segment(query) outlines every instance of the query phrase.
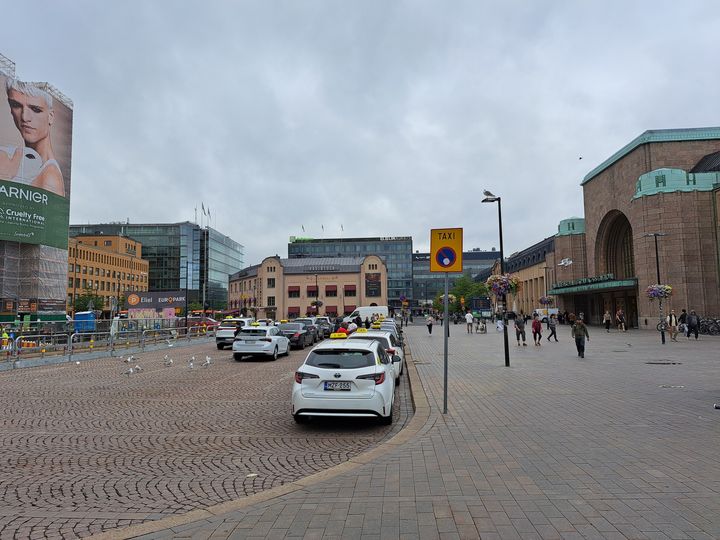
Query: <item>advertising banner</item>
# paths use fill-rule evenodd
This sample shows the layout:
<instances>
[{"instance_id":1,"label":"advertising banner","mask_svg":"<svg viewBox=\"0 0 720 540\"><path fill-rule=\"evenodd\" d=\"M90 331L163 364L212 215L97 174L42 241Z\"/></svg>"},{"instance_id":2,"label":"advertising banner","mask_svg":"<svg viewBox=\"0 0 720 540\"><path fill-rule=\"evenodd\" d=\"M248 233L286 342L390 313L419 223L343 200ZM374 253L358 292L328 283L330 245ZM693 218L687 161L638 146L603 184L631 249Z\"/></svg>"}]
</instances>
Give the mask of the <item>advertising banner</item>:
<instances>
[{"instance_id":1,"label":"advertising banner","mask_svg":"<svg viewBox=\"0 0 720 540\"><path fill-rule=\"evenodd\" d=\"M72 112L71 108L52 95L46 83L29 83L0 74L0 239L24 243L50 246L67 250L69 212Z\"/></svg>"},{"instance_id":2,"label":"advertising banner","mask_svg":"<svg viewBox=\"0 0 720 540\"><path fill-rule=\"evenodd\" d=\"M381 297L381 273L366 273L365 277L366 297Z\"/></svg>"},{"instance_id":3,"label":"advertising banner","mask_svg":"<svg viewBox=\"0 0 720 540\"><path fill-rule=\"evenodd\" d=\"M179 307L184 308L186 301L186 296L185 291L167 291L165 292L142 292L132 293L128 295L127 300L128 308L133 310L146 309L151 309L158 310L166 308L174 308Z\"/></svg>"}]
</instances>

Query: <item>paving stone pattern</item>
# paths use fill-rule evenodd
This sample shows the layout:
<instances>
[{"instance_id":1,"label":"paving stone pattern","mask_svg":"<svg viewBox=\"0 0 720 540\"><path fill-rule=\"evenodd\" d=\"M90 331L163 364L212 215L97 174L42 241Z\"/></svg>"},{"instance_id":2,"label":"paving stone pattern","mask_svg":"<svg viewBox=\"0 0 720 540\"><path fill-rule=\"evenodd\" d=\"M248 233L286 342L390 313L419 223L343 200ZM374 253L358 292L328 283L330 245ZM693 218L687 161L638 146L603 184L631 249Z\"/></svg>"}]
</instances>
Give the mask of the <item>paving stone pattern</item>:
<instances>
[{"instance_id":1,"label":"paving stone pattern","mask_svg":"<svg viewBox=\"0 0 720 540\"><path fill-rule=\"evenodd\" d=\"M511 339L511 367L504 367L501 334L467 335L462 326L451 326L449 394L449 414L442 415L443 378L442 335L437 331L430 337L423 325L406 329L420 384L413 383L413 391L426 393L432 411L417 436L374 461L352 471L241 509L148 534L140 538L243 539L247 538L386 539L706 539L720 538L720 412L712 407L720 402L719 337L662 344L655 332L609 333L591 327L585 359L578 358L566 326L559 329L560 342L518 348Z\"/></svg>"},{"instance_id":2,"label":"paving stone pattern","mask_svg":"<svg viewBox=\"0 0 720 540\"><path fill-rule=\"evenodd\" d=\"M129 366L120 359L109 358L0 372L0 448L0 538L76 538L234 500L331 468L369 449L398 432L413 413L407 382L399 386L393 427L370 422L326 421L299 427L290 416L289 396L294 372L308 351L295 351L277 361L233 361L229 351L218 352L212 343L136 354L142 372L129 376L121 374ZM207 353L214 360L210 368L199 368ZM173 367L166 367L162 359L167 352L174 360ZM195 369L188 369L187 360L195 354Z\"/></svg>"}]
</instances>

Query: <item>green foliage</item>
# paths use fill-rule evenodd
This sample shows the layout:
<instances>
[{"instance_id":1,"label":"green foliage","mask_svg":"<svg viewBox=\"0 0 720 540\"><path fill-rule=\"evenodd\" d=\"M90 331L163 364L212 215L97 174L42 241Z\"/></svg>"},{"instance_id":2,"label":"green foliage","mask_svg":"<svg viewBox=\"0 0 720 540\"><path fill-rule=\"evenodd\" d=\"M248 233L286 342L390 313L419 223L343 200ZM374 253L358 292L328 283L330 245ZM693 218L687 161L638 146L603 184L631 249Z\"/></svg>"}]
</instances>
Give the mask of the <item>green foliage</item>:
<instances>
[{"instance_id":1,"label":"green foliage","mask_svg":"<svg viewBox=\"0 0 720 540\"><path fill-rule=\"evenodd\" d=\"M104 297L97 295L91 288L85 288L83 292L75 298L74 305L74 311L76 312L80 311L103 310L105 302Z\"/></svg>"},{"instance_id":2,"label":"green foliage","mask_svg":"<svg viewBox=\"0 0 720 540\"><path fill-rule=\"evenodd\" d=\"M449 300L450 298L449 313L463 311L463 306L462 299L464 299L464 309L467 310L471 305L471 300L474 298L486 297L488 293L487 285L482 282L475 282L469 274L465 274L456 280L450 291ZM438 294L433 302L433 309L440 311L444 311L443 294Z\"/></svg>"}]
</instances>

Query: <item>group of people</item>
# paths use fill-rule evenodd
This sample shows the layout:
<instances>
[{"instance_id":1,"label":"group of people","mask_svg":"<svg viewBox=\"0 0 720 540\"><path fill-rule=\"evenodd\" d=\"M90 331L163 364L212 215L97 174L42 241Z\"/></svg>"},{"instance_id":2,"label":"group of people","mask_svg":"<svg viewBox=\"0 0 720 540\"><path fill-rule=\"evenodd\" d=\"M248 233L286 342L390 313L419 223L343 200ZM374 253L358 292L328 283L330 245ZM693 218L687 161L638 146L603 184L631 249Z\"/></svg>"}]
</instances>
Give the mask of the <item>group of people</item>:
<instances>
[{"instance_id":1,"label":"group of people","mask_svg":"<svg viewBox=\"0 0 720 540\"><path fill-rule=\"evenodd\" d=\"M624 332L627 330L626 325L626 320L624 312L622 309L618 309L614 317L615 325L619 331ZM605 327L607 332L609 333L613 318L610 311L606 310L603 316L603 323Z\"/></svg>"},{"instance_id":2,"label":"group of people","mask_svg":"<svg viewBox=\"0 0 720 540\"><path fill-rule=\"evenodd\" d=\"M689 314L687 313L686 309L682 309L679 317L677 317L674 310L671 310L664 320L672 341L677 341L678 334L682 332L689 341L691 334L694 334L696 340L698 339L700 319L695 310L691 310Z\"/></svg>"},{"instance_id":3,"label":"group of people","mask_svg":"<svg viewBox=\"0 0 720 540\"><path fill-rule=\"evenodd\" d=\"M527 346L526 339L525 325L527 320L522 311L520 315L515 317L514 321L514 325L516 336L518 346ZM531 328L534 344L536 346L542 346L542 323L539 314L535 313L532 318ZM558 342L556 330L558 322L556 314L551 314L547 322L550 333L546 339L550 342L553 337L555 342Z\"/></svg>"}]
</instances>

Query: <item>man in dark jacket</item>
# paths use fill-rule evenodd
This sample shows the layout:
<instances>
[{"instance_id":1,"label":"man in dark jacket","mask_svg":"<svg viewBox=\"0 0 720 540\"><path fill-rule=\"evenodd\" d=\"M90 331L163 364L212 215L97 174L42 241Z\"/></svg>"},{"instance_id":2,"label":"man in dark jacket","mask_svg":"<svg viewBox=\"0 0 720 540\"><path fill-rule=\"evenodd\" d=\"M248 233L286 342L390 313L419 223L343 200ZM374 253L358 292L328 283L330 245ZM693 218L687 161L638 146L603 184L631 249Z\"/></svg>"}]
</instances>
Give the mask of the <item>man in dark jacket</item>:
<instances>
[{"instance_id":1,"label":"man in dark jacket","mask_svg":"<svg viewBox=\"0 0 720 540\"><path fill-rule=\"evenodd\" d=\"M698 333L699 329L700 317L696 314L695 310L691 310L686 319L687 331L686 337L689 341L691 333L694 333L696 341L698 338Z\"/></svg>"}]
</instances>

